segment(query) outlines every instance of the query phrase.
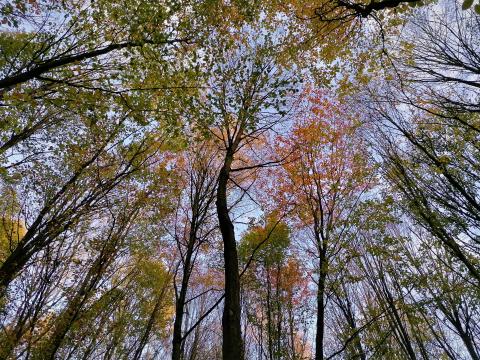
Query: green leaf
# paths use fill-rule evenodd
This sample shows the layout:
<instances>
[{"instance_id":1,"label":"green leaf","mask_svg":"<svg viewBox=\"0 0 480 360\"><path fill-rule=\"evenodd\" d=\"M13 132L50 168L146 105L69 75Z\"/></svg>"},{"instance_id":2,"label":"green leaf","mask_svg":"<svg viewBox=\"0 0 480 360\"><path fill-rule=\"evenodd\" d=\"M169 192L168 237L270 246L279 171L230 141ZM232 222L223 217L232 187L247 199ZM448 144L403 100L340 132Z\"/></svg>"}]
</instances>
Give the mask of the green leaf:
<instances>
[{"instance_id":1,"label":"green leaf","mask_svg":"<svg viewBox=\"0 0 480 360\"><path fill-rule=\"evenodd\" d=\"M465 10L469 9L473 4L473 0L464 0L464 1L462 5L462 9Z\"/></svg>"},{"instance_id":2,"label":"green leaf","mask_svg":"<svg viewBox=\"0 0 480 360\"><path fill-rule=\"evenodd\" d=\"M480 4L478 4L474 6L474 9L477 14L480 14Z\"/></svg>"}]
</instances>

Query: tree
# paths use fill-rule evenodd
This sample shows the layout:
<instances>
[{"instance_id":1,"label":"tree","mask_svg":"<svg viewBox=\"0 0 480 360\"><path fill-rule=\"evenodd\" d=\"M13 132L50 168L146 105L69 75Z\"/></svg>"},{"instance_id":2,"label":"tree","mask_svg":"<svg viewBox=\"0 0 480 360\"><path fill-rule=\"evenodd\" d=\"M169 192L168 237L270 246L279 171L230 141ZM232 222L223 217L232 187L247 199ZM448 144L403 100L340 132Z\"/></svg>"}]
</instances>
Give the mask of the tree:
<instances>
[{"instance_id":1,"label":"tree","mask_svg":"<svg viewBox=\"0 0 480 360\"><path fill-rule=\"evenodd\" d=\"M57 150L57 163L51 166L32 168L26 165L21 183L24 187L23 192L25 199L35 199L36 192L42 196L34 206L29 216L33 218L31 222L27 220L26 233L0 266L0 282L3 293L18 274L27 264L30 259L84 218L89 216L93 210L106 206L107 195L122 181L132 176L154 162L156 154L160 151L161 145L147 137L124 147L116 136L125 139L130 136L126 123L130 114L118 117L119 123L111 128L106 123L104 128L100 128L103 122L98 122L90 126L80 126L86 133L84 139L73 139L70 144L61 144ZM44 183L38 183L36 188L30 189L28 171L30 176L43 177ZM66 167L64 173L55 177L56 164ZM79 153L70 153L76 149Z\"/></svg>"},{"instance_id":2,"label":"tree","mask_svg":"<svg viewBox=\"0 0 480 360\"><path fill-rule=\"evenodd\" d=\"M102 97L103 101L123 103L126 107L143 106L138 101L166 87L159 76L152 77L152 72L158 72L160 63L156 50L176 52L175 44L188 42L190 27L186 25L187 19L178 15L180 3L170 7L154 5L147 1L136 2L129 1L113 4L107 1L97 1L91 4L86 2L64 2L54 3L42 0L28 5L21 1L16 2L16 12L11 5L2 8L15 18L7 22L10 31L2 31L0 41L4 50L1 64L0 97L2 104L2 127L0 153L4 153L29 139L34 135L63 121L63 117L69 117L69 113L83 105L85 111L99 105L97 97ZM176 24L172 24L172 17L177 17ZM170 73L170 69L165 69L165 73Z\"/></svg>"},{"instance_id":3,"label":"tree","mask_svg":"<svg viewBox=\"0 0 480 360\"><path fill-rule=\"evenodd\" d=\"M259 327L260 339L264 338L262 333L266 333L266 350L263 350L264 343L259 340L259 354L266 353L268 359L279 359L286 356L284 345L286 334L283 330L283 315L285 308L283 290L284 286L282 272L287 260L287 250L290 243L288 226L276 220L274 216L268 216L264 227L259 226L253 227L243 236L239 246L239 255L242 265L251 262L243 278L247 279L242 288L244 292L243 298L248 298L247 317L252 320L253 325Z\"/></svg>"},{"instance_id":4,"label":"tree","mask_svg":"<svg viewBox=\"0 0 480 360\"><path fill-rule=\"evenodd\" d=\"M105 206L97 208L95 215L82 220L36 255L36 262L28 265L15 281L9 294L4 319L4 330L1 335L4 346L1 354L2 358L24 354L41 358L52 358L67 348L71 351L78 351L78 343L75 343L76 337L88 328L88 319L93 320L109 307L114 310L118 304L118 287L124 286L125 278L119 277L121 281L112 280L122 263L139 252L141 242L146 242L144 238L132 240L132 232L143 222L139 219L149 216L149 221L153 220L152 208L160 219L164 218L171 208L167 194L173 190L174 178L171 172L165 169L166 163L157 159L155 165L138 173L106 196ZM142 299L146 306L153 299ZM152 310L155 318L159 316L158 310ZM159 306L164 306L164 296ZM131 249L129 256L124 253ZM70 246L64 246L67 240ZM167 276L166 283L171 280ZM107 307L103 309L99 304Z\"/></svg>"},{"instance_id":5,"label":"tree","mask_svg":"<svg viewBox=\"0 0 480 360\"><path fill-rule=\"evenodd\" d=\"M378 99L387 99L382 105L377 101L373 102L372 115L379 123L388 124L389 129L379 126L384 135L380 152L385 160L386 178L400 190L401 197L415 221L430 231L434 238L445 246L468 270L471 276L478 281L480 277L477 256L477 237L473 233L477 223L477 147L477 106L474 100L478 86L476 71L478 60L474 54L477 46L474 40L478 27L478 16L450 7L445 7L445 15L433 15L437 21L431 22L420 15L414 24L418 30L417 41L406 47L410 48L408 58L401 58L397 87L392 86L383 94L379 94ZM456 16L458 20L453 25L446 19L450 16Z\"/></svg>"},{"instance_id":6,"label":"tree","mask_svg":"<svg viewBox=\"0 0 480 360\"><path fill-rule=\"evenodd\" d=\"M355 208L371 185L372 177L367 155L358 136L359 124L354 113L350 113L339 104L328 98L326 94L310 90L303 93L303 109L296 118L290 133L278 139L277 152L281 158L288 154L290 160L285 162L281 171L276 176L277 186L274 193L283 207L292 209L296 228L312 239L313 246L310 250L318 261L316 265L317 302L316 359L324 359L325 316L326 298L329 290L327 281L332 272L335 256L340 253L348 237L348 232L353 226L350 217Z\"/></svg>"},{"instance_id":7,"label":"tree","mask_svg":"<svg viewBox=\"0 0 480 360\"><path fill-rule=\"evenodd\" d=\"M180 204L186 202L186 208L180 208L174 220L175 233L174 237L180 254L180 262L175 275L181 273L180 287L174 284L175 289L176 305L172 344L172 360L179 360L184 358L184 343L185 339L182 332L183 320L188 300L187 296L191 279L198 253L205 242L209 241L215 226L212 229L212 207L215 197L215 190L217 186L216 155L212 150L209 141L199 145L193 144L194 150L186 153L184 161L185 165L185 177L184 186L187 192L180 195L186 199L179 199Z\"/></svg>"},{"instance_id":8,"label":"tree","mask_svg":"<svg viewBox=\"0 0 480 360\"><path fill-rule=\"evenodd\" d=\"M274 213L267 215L264 223L250 226L239 244L239 257L245 270L242 274L242 301L244 305L247 321L246 330L254 338L252 346L245 348L250 357L273 359L299 359L304 357L303 342L301 338L301 332L306 331L307 327L301 314L302 308L300 304L306 300L308 292L308 280L302 272L303 268L291 248L290 230L278 215Z\"/></svg>"},{"instance_id":9,"label":"tree","mask_svg":"<svg viewBox=\"0 0 480 360\"><path fill-rule=\"evenodd\" d=\"M275 56L281 47L281 43L276 45L268 35L255 43L249 44L221 44L214 60L218 61L213 69L209 92L205 97L205 101L201 106L200 122L216 140L221 151L222 165L218 175L218 182L216 196L216 207L220 230L223 240L225 268L225 297L222 323L223 329L223 359L243 359L243 349L240 322L241 315L240 300L240 283L238 265L238 258L234 227L227 202L228 196L228 187L234 173L254 168L260 165L243 166L240 162L236 168L234 160L238 160L238 153L248 147L283 118L281 107L285 95L293 88L288 82L289 77L275 60ZM228 46L225 50L221 46Z\"/></svg>"}]
</instances>

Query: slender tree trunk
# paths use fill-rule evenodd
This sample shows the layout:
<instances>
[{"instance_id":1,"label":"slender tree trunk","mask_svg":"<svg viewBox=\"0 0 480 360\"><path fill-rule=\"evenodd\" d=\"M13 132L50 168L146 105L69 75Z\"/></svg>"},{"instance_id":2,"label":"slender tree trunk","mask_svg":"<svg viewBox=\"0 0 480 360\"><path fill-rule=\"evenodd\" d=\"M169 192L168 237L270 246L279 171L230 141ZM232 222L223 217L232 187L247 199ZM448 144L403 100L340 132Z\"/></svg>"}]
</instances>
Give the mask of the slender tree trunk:
<instances>
[{"instance_id":1,"label":"slender tree trunk","mask_svg":"<svg viewBox=\"0 0 480 360\"><path fill-rule=\"evenodd\" d=\"M272 321L271 298L271 291L270 274L268 269L266 269L267 291L267 303L266 301L267 309L267 328L268 346L269 360L273 360L274 349L273 348L273 340L274 336L272 328Z\"/></svg>"},{"instance_id":2,"label":"slender tree trunk","mask_svg":"<svg viewBox=\"0 0 480 360\"><path fill-rule=\"evenodd\" d=\"M172 345L172 360L181 360L183 356L182 351L182 330L184 310L186 297L190 275L191 262L194 246L195 239L194 235L190 234L188 247L186 252L183 272L182 279L181 287L178 298L176 302L175 318L174 323Z\"/></svg>"},{"instance_id":3,"label":"slender tree trunk","mask_svg":"<svg viewBox=\"0 0 480 360\"><path fill-rule=\"evenodd\" d=\"M187 287L184 284L185 274L182 280L182 285L179 296L177 300L175 312L175 317L173 330L172 349L172 360L179 360L182 358L182 354L181 350L182 346L182 329L186 292Z\"/></svg>"},{"instance_id":4,"label":"slender tree trunk","mask_svg":"<svg viewBox=\"0 0 480 360\"><path fill-rule=\"evenodd\" d=\"M352 332L356 333L354 340L354 345L356 349L357 355L356 353L355 358L357 358L361 360L366 360L366 356L364 351L363 348L361 339L359 334L358 329L356 322L351 305L350 301L347 300L347 307L346 311L347 321L352 331Z\"/></svg>"},{"instance_id":5,"label":"slender tree trunk","mask_svg":"<svg viewBox=\"0 0 480 360\"><path fill-rule=\"evenodd\" d=\"M146 327L144 332L140 340L140 343L136 350L136 351L132 359L134 360L138 360L141 358L143 350L149 339L160 312L161 311L166 289L167 289L167 283L166 281L161 291L156 300L155 306L150 315L149 320Z\"/></svg>"},{"instance_id":6,"label":"slender tree trunk","mask_svg":"<svg viewBox=\"0 0 480 360\"><path fill-rule=\"evenodd\" d=\"M67 334L78 319L84 310L83 308L86 301L92 296L95 289L106 269L115 258L117 241L119 237L115 236L105 245L96 261L89 270L83 282L75 295L70 301L64 311L59 315L53 328L53 330L46 343L45 342L39 352L40 354L35 354L34 359L54 359L57 352L64 340Z\"/></svg>"},{"instance_id":7,"label":"slender tree trunk","mask_svg":"<svg viewBox=\"0 0 480 360\"><path fill-rule=\"evenodd\" d=\"M395 327L398 331L398 335L399 341L401 345L404 349L406 355L412 360L416 360L417 358L407 329L406 329L401 317L395 304L395 301L392 294L389 289L387 284L384 278L382 276L381 281L382 289L386 303L392 321Z\"/></svg>"},{"instance_id":8,"label":"slender tree trunk","mask_svg":"<svg viewBox=\"0 0 480 360\"><path fill-rule=\"evenodd\" d=\"M7 258L0 267L0 298L5 296L7 289L9 285L13 280L15 276L26 264L30 257L30 248L23 246L23 242L21 240L20 242L11 254Z\"/></svg>"},{"instance_id":9,"label":"slender tree trunk","mask_svg":"<svg viewBox=\"0 0 480 360\"><path fill-rule=\"evenodd\" d=\"M291 347L291 358L292 360L296 360L295 345L295 341L294 322L293 305L291 297L289 297L288 302L288 311L289 331Z\"/></svg>"},{"instance_id":10,"label":"slender tree trunk","mask_svg":"<svg viewBox=\"0 0 480 360\"><path fill-rule=\"evenodd\" d=\"M276 356L278 359L282 359L284 351L283 351L281 342L282 338L282 306L280 292L281 286L280 267L280 263L277 263L277 267L276 276L277 277L276 284L276 308L277 315L276 338Z\"/></svg>"},{"instance_id":11,"label":"slender tree trunk","mask_svg":"<svg viewBox=\"0 0 480 360\"><path fill-rule=\"evenodd\" d=\"M319 277L317 293L317 313L316 336L316 343L315 360L323 360L324 358L323 344L324 340L325 320L325 315L324 300L325 294L326 272L326 255L323 249L320 252L320 256L319 267L320 265Z\"/></svg>"},{"instance_id":12,"label":"slender tree trunk","mask_svg":"<svg viewBox=\"0 0 480 360\"><path fill-rule=\"evenodd\" d=\"M227 185L233 157L233 153L230 149L226 155L224 163L219 175L217 193L216 205L219 224L223 240L224 250L225 272L225 295L223 315L222 320L223 342L222 346L223 360L244 360L241 330L240 282L238 268L238 257L233 223L230 219L227 204Z\"/></svg>"},{"instance_id":13,"label":"slender tree trunk","mask_svg":"<svg viewBox=\"0 0 480 360\"><path fill-rule=\"evenodd\" d=\"M477 352L476 347L473 340L470 336L464 329L462 326L460 318L457 311L454 311L453 317L451 320L452 325L454 326L463 342L468 352L472 359L473 360L480 360L480 358Z\"/></svg>"}]
</instances>

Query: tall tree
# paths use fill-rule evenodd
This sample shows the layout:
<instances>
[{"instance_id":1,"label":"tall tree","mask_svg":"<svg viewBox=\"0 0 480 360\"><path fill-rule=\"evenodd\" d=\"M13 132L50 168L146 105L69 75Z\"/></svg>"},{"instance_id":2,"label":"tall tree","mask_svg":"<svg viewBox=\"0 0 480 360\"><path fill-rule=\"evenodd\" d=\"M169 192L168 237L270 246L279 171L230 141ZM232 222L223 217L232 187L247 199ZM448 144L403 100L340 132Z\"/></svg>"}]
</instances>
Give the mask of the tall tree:
<instances>
[{"instance_id":1,"label":"tall tree","mask_svg":"<svg viewBox=\"0 0 480 360\"><path fill-rule=\"evenodd\" d=\"M379 128L384 135L382 145L379 149L385 158L386 177L398 188L411 216L422 226L428 229L435 239L446 247L470 272L470 276L479 281L480 275L478 264L478 240L475 234L478 221L478 124L478 105L475 100L478 96L478 44L475 39L478 33L478 15L460 10L456 7L445 5L443 14L430 14L434 20L420 14L412 23L416 36L414 42L404 43L409 53L395 61L396 82L376 93L376 99L372 103L372 117L378 120ZM457 20L453 23L449 22L452 17Z\"/></svg>"},{"instance_id":2,"label":"tall tree","mask_svg":"<svg viewBox=\"0 0 480 360\"><path fill-rule=\"evenodd\" d=\"M270 36L264 36L254 42L243 44L239 42L231 44L221 43L214 58L217 62L212 70L209 93L205 97L205 101L201 106L203 110L200 119L210 132L210 136L216 139L221 151L222 165L218 175L218 182L216 196L216 207L220 230L223 240L225 268L225 297L222 323L223 329L223 359L244 359L241 330L240 284L237 247L234 227L227 202L229 193L229 184L232 179L233 174L262 165L258 164L243 166L238 156L240 151L244 151L282 119L282 102L285 96L294 86L288 83L288 79L293 77L287 74L275 60L281 44L275 43Z\"/></svg>"},{"instance_id":3,"label":"tall tree","mask_svg":"<svg viewBox=\"0 0 480 360\"><path fill-rule=\"evenodd\" d=\"M187 199L179 199L180 206L174 219L175 234L174 235L180 255L180 261L176 275L181 274L180 285L174 284L176 300L175 319L173 328L172 349L172 360L179 360L184 358L184 344L183 321L188 301L187 296L196 260L201 247L212 238L212 234L216 227L212 223L212 206L214 202L217 179L216 175L217 155L213 150L210 141L198 145L192 144L193 151L188 150L183 161L185 162L185 180L184 185L187 192L180 194Z\"/></svg>"},{"instance_id":4,"label":"tall tree","mask_svg":"<svg viewBox=\"0 0 480 360\"><path fill-rule=\"evenodd\" d=\"M334 258L341 251L348 236L349 229L353 227L353 222L349 221L353 211L371 185L372 175L368 163L368 157L364 150L361 139L358 135L360 125L354 113L350 113L339 104L328 98L326 94L316 91L305 91L301 110L298 114L290 134L279 138L277 151L281 158L288 154L290 160L285 162L282 171L278 173L276 180L278 184L274 191L284 207L292 209L297 228L313 238L312 252L319 261L316 265L317 303L316 346L315 358L320 360L325 358L324 348L326 299L329 291L328 279L332 270Z\"/></svg>"}]
</instances>

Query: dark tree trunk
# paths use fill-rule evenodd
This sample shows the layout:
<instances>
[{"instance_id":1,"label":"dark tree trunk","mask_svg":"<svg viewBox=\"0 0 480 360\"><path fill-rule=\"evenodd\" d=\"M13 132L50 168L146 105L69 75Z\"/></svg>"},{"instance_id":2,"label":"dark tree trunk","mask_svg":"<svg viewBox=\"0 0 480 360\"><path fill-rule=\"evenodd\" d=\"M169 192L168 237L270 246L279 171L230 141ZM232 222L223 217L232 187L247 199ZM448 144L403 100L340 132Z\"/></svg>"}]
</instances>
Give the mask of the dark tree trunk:
<instances>
[{"instance_id":1,"label":"dark tree trunk","mask_svg":"<svg viewBox=\"0 0 480 360\"><path fill-rule=\"evenodd\" d=\"M342 284L343 289L345 294L345 302L340 298L338 299L338 303L341 310L344 315L347 322L354 335L352 340L355 348L356 349L356 353L352 359L366 360L366 355L363 349L362 343L359 330L357 326L357 323L352 304L348 296L349 296L346 289L344 285Z\"/></svg>"},{"instance_id":2,"label":"dark tree trunk","mask_svg":"<svg viewBox=\"0 0 480 360\"><path fill-rule=\"evenodd\" d=\"M189 242L187 250L185 257L184 268L182 278L181 288L178 297L176 301L175 318L173 331L172 350L172 360L181 360L183 356L182 355L182 332L183 318L186 298L190 273L191 263L194 247L195 237L190 236Z\"/></svg>"},{"instance_id":3,"label":"dark tree trunk","mask_svg":"<svg viewBox=\"0 0 480 360\"><path fill-rule=\"evenodd\" d=\"M462 325L462 322L459 315L458 310L454 309L451 314L447 315L449 317L450 321L457 331L465 346L469 354L473 360L480 360L480 358L477 352L476 347L474 341Z\"/></svg>"},{"instance_id":4,"label":"dark tree trunk","mask_svg":"<svg viewBox=\"0 0 480 360\"><path fill-rule=\"evenodd\" d=\"M394 326L398 332L398 338L400 345L404 348L405 354L409 359L413 360L417 359L409 333L402 320L402 317L398 310L393 296L383 275L380 279L382 288L381 291L383 292L384 296L391 320Z\"/></svg>"},{"instance_id":5,"label":"dark tree trunk","mask_svg":"<svg viewBox=\"0 0 480 360\"><path fill-rule=\"evenodd\" d=\"M224 307L222 321L223 341L222 348L223 360L244 360L241 330L241 326L240 285L238 267L238 259L234 229L234 227L229 215L227 204L227 187L231 166L233 159L233 151L227 151L224 163L219 175L216 202L217 213L224 246L225 278L225 294Z\"/></svg>"},{"instance_id":6,"label":"dark tree trunk","mask_svg":"<svg viewBox=\"0 0 480 360\"><path fill-rule=\"evenodd\" d=\"M22 251L23 249L18 246L9 256L1 266L0 269L0 298L5 296L8 286L13 280L14 277L21 267L22 269L27 261L26 256L22 255Z\"/></svg>"},{"instance_id":7,"label":"dark tree trunk","mask_svg":"<svg viewBox=\"0 0 480 360\"><path fill-rule=\"evenodd\" d=\"M48 340L43 346L41 350L41 355L34 356L34 359L38 358L45 359L54 359L58 350L61 346L67 334L78 319L83 311L84 306L87 301L93 294L105 271L114 259L117 252L117 243L121 235L116 234L105 244L99 256L90 269L74 297L71 299L66 308L58 317Z\"/></svg>"},{"instance_id":8,"label":"dark tree trunk","mask_svg":"<svg viewBox=\"0 0 480 360\"><path fill-rule=\"evenodd\" d=\"M327 262L325 251L322 249L320 252L319 267L320 265L318 286L317 293L317 313L316 336L316 343L315 360L323 360L324 358L323 344L324 340L325 320L325 311L324 302L325 294L326 272L326 260Z\"/></svg>"},{"instance_id":9,"label":"dark tree trunk","mask_svg":"<svg viewBox=\"0 0 480 360\"><path fill-rule=\"evenodd\" d=\"M271 293L271 289L270 276L269 269L266 270L267 290L266 306L267 316L267 331L269 360L273 360L274 356L273 342L274 336L272 326Z\"/></svg>"}]
</instances>

